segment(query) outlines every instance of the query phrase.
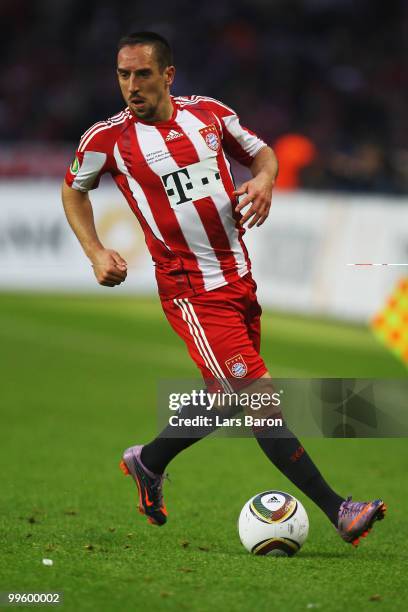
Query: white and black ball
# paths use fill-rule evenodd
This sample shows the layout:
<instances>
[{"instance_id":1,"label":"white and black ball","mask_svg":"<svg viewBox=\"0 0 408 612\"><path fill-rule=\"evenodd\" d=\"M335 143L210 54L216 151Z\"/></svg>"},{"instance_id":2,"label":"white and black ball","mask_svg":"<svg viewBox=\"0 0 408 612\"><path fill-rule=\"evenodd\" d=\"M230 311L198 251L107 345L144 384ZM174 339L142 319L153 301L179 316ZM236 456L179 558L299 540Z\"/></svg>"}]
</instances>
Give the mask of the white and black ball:
<instances>
[{"instance_id":1,"label":"white and black ball","mask_svg":"<svg viewBox=\"0 0 408 612\"><path fill-rule=\"evenodd\" d=\"M301 503L296 498L289 494L278 490L269 490L258 494L247 501L241 511L238 522L238 529L241 542L248 551L256 555L283 556L292 556L298 552L307 538L309 527L309 521L306 511Z\"/></svg>"}]
</instances>

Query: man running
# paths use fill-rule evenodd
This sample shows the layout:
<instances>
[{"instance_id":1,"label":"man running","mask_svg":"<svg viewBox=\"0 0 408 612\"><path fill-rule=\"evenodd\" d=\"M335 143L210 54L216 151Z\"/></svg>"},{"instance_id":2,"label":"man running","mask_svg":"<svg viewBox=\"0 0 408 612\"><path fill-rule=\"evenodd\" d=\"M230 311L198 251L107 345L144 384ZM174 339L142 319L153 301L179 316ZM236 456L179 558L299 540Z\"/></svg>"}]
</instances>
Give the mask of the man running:
<instances>
[{"instance_id":1,"label":"man running","mask_svg":"<svg viewBox=\"0 0 408 612\"><path fill-rule=\"evenodd\" d=\"M137 32L120 39L117 60L117 78L127 107L110 119L96 123L82 135L74 160L67 172L62 191L65 214L91 263L98 282L111 288L126 280L127 264L120 254L105 247L99 239L95 227L88 192L97 187L102 174L110 173L139 221L154 262L160 300L169 323L185 343L209 388L232 392L274 392L270 375L260 355L260 308L256 295L256 285L251 275L249 257L243 241L244 224L249 228L262 225L268 217L278 166L274 153L260 138L242 125L236 113L222 102L203 96L174 97L169 93L175 74L170 46L164 38L152 32ZM357 545L360 537L366 535L374 522L384 517L385 505L381 499L370 502L354 502L337 494L326 482L302 445L285 425L275 429L253 429L257 442L271 462L322 509L344 540ZM138 486L140 511L154 524L163 525L168 518L163 499L163 473L168 463L179 453L201 438L173 437L167 428L149 444L133 446L125 451L121 465L124 472L132 476ZM252 177L236 190L227 155L249 168ZM194 415L194 405L183 408L183 414ZM276 415L276 407L269 407L262 416ZM214 429L209 427L202 437Z\"/></svg>"}]
</instances>

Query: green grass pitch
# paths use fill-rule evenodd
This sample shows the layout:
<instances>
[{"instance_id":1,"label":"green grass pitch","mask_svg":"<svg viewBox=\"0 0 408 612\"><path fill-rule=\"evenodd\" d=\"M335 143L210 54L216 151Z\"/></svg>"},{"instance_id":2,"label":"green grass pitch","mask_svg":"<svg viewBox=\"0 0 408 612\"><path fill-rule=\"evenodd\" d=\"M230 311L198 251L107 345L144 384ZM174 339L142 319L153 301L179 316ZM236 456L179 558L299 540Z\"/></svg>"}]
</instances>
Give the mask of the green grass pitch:
<instances>
[{"instance_id":1,"label":"green grass pitch","mask_svg":"<svg viewBox=\"0 0 408 612\"><path fill-rule=\"evenodd\" d=\"M407 610L406 570L408 530L406 518L408 449L405 439L323 440L302 440L326 477L340 493L362 499L383 496L389 507L388 514L356 551L341 541L323 514L272 467L252 439L216 438L204 440L178 457L169 468L171 481L164 486L170 522L163 528L155 528L136 512L136 486L118 470L121 453L126 446L149 440L156 432L156 395L158 378L196 378L197 372L184 347L166 323L157 300L114 296L107 291L106 296L0 295L1 397L1 438L0 591L64 592L64 610L126 611L147 609L158 610L228 611L267 610ZM363 328L266 312L263 321L263 355L274 376L404 377L408 372ZM269 488L284 489L300 497L307 510L311 524L308 541L298 555L291 559L256 558L248 554L239 542L235 523L242 505L251 495ZM42 558L53 559L52 568L42 565Z\"/></svg>"}]
</instances>

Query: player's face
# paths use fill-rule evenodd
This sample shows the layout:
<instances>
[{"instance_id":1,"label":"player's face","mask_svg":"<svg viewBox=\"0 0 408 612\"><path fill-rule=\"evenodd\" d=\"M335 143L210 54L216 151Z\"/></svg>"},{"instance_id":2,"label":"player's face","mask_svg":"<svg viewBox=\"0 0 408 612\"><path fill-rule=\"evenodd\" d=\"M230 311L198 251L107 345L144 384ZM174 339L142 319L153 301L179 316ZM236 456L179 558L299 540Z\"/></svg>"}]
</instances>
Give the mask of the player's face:
<instances>
[{"instance_id":1,"label":"player's face","mask_svg":"<svg viewBox=\"0 0 408 612\"><path fill-rule=\"evenodd\" d=\"M169 94L169 88L174 79L175 69L172 65L161 71L156 59L154 47L146 43L124 47L118 52L117 74L122 94L131 111L140 119L150 121L159 121L168 119L167 115L172 107Z\"/></svg>"}]
</instances>

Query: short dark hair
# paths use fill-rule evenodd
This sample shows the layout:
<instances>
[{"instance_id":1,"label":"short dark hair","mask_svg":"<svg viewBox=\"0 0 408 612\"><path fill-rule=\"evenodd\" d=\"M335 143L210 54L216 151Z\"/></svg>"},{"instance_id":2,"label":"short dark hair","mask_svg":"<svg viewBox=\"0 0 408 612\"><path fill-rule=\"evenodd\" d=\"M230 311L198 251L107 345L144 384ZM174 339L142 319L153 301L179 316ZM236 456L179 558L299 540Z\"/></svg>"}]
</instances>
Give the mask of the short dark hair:
<instances>
[{"instance_id":1,"label":"short dark hair","mask_svg":"<svg viewBox=\"0 0 408 612\"><path fill-rule=\"evenodd\" d=\"M167 40L162 36L156 33L147 31L142 31L138 32L134 32L124 36L119 40L118 47L119 52L124 46L132 46L142 44L148 44L154 47L158 64L161 70L163 70L167 67L173 65L173 56L171 47Z\"/></svg>"}]
</instances>

